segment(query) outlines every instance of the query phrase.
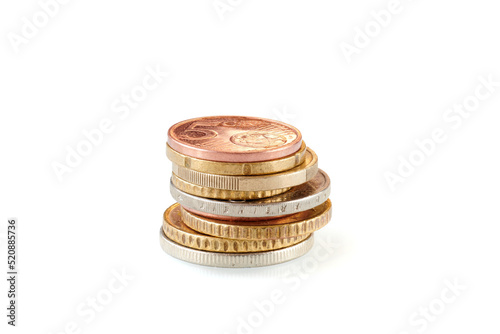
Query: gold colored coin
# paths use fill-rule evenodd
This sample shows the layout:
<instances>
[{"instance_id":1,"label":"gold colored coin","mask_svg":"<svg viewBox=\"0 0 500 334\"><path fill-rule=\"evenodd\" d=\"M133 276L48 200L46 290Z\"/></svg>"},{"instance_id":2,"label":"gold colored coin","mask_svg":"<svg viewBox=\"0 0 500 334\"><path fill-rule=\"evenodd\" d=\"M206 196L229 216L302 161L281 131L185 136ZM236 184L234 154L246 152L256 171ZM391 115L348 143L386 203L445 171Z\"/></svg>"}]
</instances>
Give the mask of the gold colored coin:
<instances>
[{"instance_id":1,"label":"gold colored coin","mask_svg":"<svg viewBox=\"0 0 500 334\"><path fill-rule=\"evenodd\" d=\"M331 201L327 200L326 202L309 210L275 219L253 221L223 220L208 218L192 213L182 208L181 210L183 222L189 227L201 233L227 239L262 240L285 238L309 234L323 227L330 221L332 212L331 207Z\"/></svg>"},{"instance_id":2,"label":"gold colored coin","mask_svg":"<svg viewBox=\"0 0 500 334\"><path fill-rule=\"evenodd\" d=\"M291 169L303 163L305 158L306 146L303 141L301 148L295 153L286 157L274 160L259 162L240 163L234 162L219 162L199 159L182 154L174 150L167 144L167 148L166 153L168 158L172 163L182 167L204 173L223 175L260 175L277 173Z\"/></svg>"},{"instance_id":3,"label":"gold colored coin","mask_svg":"<svg viewBox=\"0 0 500 334\"><path fill-rule=\"evenodd\" d=\"M173 174L172 175L171 180L175 187L182 191L192 195L208 198L228 200L248 200L266 198L283 193L290 189L289 187L279 189L251 191L240 191L219 189L201 186L186 181Z\"/></svg>"},{"instance_id":4,"label":"gold colored coin","mask_svg":"<svg viewBox=\"0 0 500 334\"><path fill-rule=\"evenodd\" d=\"M238 176L211 174L203 173L174 164L172 165L173 174L186 181L193 184L204 187L228 190L241 191L263 191L286 188L299 185L309 181L315 176L318 170L318 158L314 151L307 147L305 160L302 164L287 171L273 174L250 176Z\"/></svg>"},{"instance_id":5,"label":"gold colored coin","mask_svg":"<svg viewBox=\"0 0 500 334\"><path fill-rule=\"evenodd\" d=\"M202 234L190 228L183 223L180 209L180 205L177 203L168 208L164 214L163 230L165 234L169 239L187 247L206 251L230 253L236 253L257 252L274 250L294 245L309 237L309 234L285 238L266 240L242 240L219 238Z\"/></svg>"}]
</instances>

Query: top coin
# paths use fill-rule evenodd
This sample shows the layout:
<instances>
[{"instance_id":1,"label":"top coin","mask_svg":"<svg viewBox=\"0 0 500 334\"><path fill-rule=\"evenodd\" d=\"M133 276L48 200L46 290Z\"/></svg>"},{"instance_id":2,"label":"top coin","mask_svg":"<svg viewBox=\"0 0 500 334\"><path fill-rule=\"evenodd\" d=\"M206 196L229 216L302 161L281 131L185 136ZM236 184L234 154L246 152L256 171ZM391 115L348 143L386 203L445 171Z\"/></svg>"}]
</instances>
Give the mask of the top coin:
<instances>
[{"instance_id":1,"label":"top coin","mask_svg":"<svg viewBox=\"0 0 500 334\"><path fill-rule=\"evenodd\" d=\"M302 142L302 136L299 130L292 126L278 121L255 117L237 116L213 116L196 118L180 122L172 126L168 132L168 145L179 153L200 159L223 162L252 162L265 161L283 158L294 153L300 149Z\"/></svg>"}]
</instances>

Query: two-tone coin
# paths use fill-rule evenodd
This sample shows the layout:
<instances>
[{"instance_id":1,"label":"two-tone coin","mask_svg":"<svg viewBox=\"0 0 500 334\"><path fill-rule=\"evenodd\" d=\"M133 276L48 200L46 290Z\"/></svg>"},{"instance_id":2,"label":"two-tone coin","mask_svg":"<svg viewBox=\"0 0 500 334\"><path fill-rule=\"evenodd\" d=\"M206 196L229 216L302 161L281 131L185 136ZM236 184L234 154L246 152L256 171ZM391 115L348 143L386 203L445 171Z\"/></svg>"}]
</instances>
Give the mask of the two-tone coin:
<instances>
[{"instance_id":1,"label":"two-tone coin","mask_svg":"<svg viewBox=\"0 0 500 334\"><path fill-rule=\"evenodd\" d=\"M204 251L183 246L166 237L162 229L160 229L160 244L162 249L168 254L178 259L195 264L214 267L237 268L259 267L273 265L289 261L304 255L313 247L314 239L312 234L304 240L292 246L276 250L250 253L225 253Z\"/></svg>"},{"instance_id":2,"label":"two-tone coin","mask_svg":"<svg viewBox=\"0 0 500 334\"><path fill-rule=\"evenodd\" d=\"M200 216L181 208L182 220L185 225L198 232L216 237L222 238L244 240L268 240L294 237L309 234L314 232L325 226L331 220L331 203L329 199L324 203L311 209L283 217L265 220L246 221L232 220L222 220Z\"/></svg>"},{"instance_id":3,"label":"two-tone coin","mask_svg":"<svg viewBox=\"0 0 500 334\"><path fill-rule=\"evenodd\" d=\"M327 174L320 169L316 175L310 181L294 187L284 193L262 199L234 201L234 200L227 201L196 196L180 190L171 182L170 187L170 192L173 198L188 210L196 214L219 219L257 220L292 214L299 212L308 210L325 202L328 198L330 194L330 180Z\"/></svg>"}]
</instances>

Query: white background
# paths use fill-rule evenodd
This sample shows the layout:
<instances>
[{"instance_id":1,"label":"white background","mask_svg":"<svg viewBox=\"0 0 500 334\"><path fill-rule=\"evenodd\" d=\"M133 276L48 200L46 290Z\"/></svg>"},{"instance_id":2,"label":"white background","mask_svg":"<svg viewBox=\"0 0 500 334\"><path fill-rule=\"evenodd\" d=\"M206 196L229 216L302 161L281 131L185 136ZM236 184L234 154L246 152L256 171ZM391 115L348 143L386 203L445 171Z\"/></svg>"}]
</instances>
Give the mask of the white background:
<instances>
[{"instance_id":1,"label":"white background","mask_svg":"<svg viewBox=\"0 0 500 334\"><path fill-rule=\"evenodd\" d=\"M1 2L0 25L2 32L0 74L0 102L1 188L0 201L2 269L6 261L5 233L7 217L19 218L19 316L16 329L6 325L6 280L1 279L2 333L62 333L75 322L80 333L404 333L494 333L500 331L499 212L500 86L455 129L443 119L447 109L473 95L482 75L500 81L499 6L494 1L400 1L400 12L348 62L341 49L342 41L353 45L357 30L374 20L369 12L387 9L389 1L231 1L221 17L210 1L68 1L48 22L16 49L11 42L12 34L21 35L24 22L42 9L36 0ZM192 117L222 114L252 115L284 120L300 128L307 144L319 155L320 166L332 177L333 222L316 234L317 240L332 238L340 243L334 253L320 260L311 253L290 263L267 268L235 270L200 267L175 260L161 251L158 240L163 211L174 202L167 191L171 168L164 151L168 128L174 123ZM417 148L415 140L429 139L434 128L442 128L448 137L393 192L383 174L398 171L399 155L407 159ZM74 148L86 137L81 133L95 128L108 117L115 126L93 151L59 181L51 164L65 162L68 146ZM122 120L111 104L142 83L147 67L168 71L170 75ZM76 311L88 299L103 293L117 270L133 277L92 320ZM409 320L420 308L437 307L447 280L467 287L431 320L416 325ZM263 316L254 303L269 299L273 289L282 292L285 300ZM258 326L245 327L249 320Z\"/></svg>"}]
</instances>

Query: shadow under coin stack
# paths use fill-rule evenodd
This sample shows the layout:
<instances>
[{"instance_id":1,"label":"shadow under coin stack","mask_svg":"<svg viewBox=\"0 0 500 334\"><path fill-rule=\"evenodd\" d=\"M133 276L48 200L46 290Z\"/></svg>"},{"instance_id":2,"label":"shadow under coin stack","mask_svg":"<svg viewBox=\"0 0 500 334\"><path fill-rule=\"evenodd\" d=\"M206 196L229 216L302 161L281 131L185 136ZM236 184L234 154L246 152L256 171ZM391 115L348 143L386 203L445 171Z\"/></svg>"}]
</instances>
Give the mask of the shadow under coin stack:
<instances>
[{"instance_id":1,"label":"shadow under coin stack","mask_svg":"<svg viewBox=\"0 0 500 334\"><path fill-rule=\"evenodd\" d=\"M173 172L169 190L177 203L166 209L160 235L160 242L164 251L176 258L196 264L220 267L254 267L276 264L291 260L308 252L313 244L313 232L325 226L331 218L330 183L328 175L318 168L318 159L315 153L305 145L300 132L294 127L281 122L261 118L237 116L214 116L191 119L173 125L168 131L167 156L173 163Z\"/></svg>"}]
</instances>

